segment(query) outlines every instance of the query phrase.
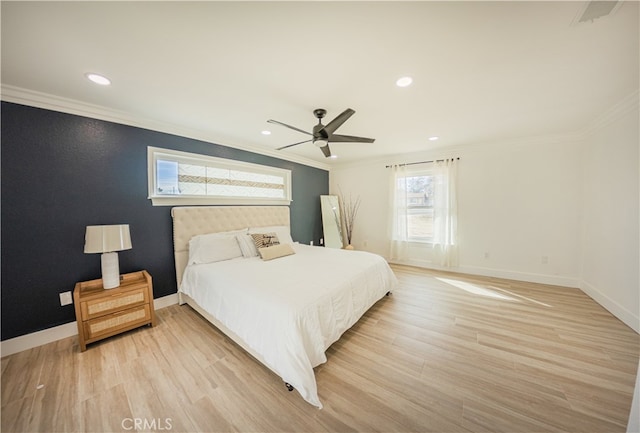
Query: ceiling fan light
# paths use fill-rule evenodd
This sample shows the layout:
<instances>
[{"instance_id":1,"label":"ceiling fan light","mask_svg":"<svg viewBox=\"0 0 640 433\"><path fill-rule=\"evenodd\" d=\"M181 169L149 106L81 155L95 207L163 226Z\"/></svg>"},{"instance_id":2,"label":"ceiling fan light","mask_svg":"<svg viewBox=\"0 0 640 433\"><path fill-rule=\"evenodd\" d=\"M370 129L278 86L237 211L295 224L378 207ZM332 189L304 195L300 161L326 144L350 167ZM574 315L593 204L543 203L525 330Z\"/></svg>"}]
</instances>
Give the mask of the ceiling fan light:
<instances>
[{"instance_id":1,"label":"ceiling fan light","mask_svg":"<svg viewBox=\"0 0 640 433\"><path fill-rule=\"evenodd\" d=\"M317 139L313 141L314 145L320 148L321 148L327 145L328 143L328 141L324 139Z\"/></svg>"}]
</instances>

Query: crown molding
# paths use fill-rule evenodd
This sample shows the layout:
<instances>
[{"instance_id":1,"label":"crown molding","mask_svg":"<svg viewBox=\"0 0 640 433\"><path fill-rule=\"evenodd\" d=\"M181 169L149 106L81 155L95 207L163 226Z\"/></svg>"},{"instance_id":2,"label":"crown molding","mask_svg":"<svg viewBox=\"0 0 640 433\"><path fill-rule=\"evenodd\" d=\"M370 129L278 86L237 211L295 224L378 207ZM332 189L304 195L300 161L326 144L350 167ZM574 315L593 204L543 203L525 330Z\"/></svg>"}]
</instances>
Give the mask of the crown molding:
<instances>
[{"instance_id":1,"label":"crown molding","mask_svg":"<svg viewBox=\"0 0 640 433\"><path fill-rule=\"evenodd\" d=\"M0 97L2 101L92 118L106 121L155 131L208 142L300 164L329 171L331 166L327 164L303 157L289 154L285 155L276 151L255 146L235 143L220 143L216 137L207 132L183 127L179 125L162 122L132 114L128 112L110 109L102 106L90 104L79 101L14 86L3 84L0 89Z\"/></svg>"},{"instance_id":2,"label":"crown molding","mask_svg":"<svg viewBox=\"0 0 640 433\"><path fill-rule=\"evenodd\" d=\"M600 130L608 126L627 114L639 108L640 104L640 94L639 89L635 89L635 90L617 103L612 106L598 117L586 127L583 133L585 137L591 136Z\"/></svg>"},{"instance_id":3,"label":"crown molding","mask_svg":"<svg viewBox=\"0 0 640 433\"><path fill-rule=\"evenodd\" d=\"M583 142L600 130L615 122L627 114L640 107L640 97L639 88L635 90L605 111L583 128L572 132L498 140L467 143L451 146L442 146L423 151L403 154L393 154L352 162L336 163L332 168L339 170L361 166L399 164L415 161L437 159L444 159L478 152L511 150L531 146L552 145Z\"/></svg>"},{"instance_id":4,"label":"crown molding","mask_svg":"<svg viewBox=\"0 0 640 433\"><path fill-rule=\"evenodd\" d=\"M363 165L399 163L418 158L449 157L462 153L482 151L513 147L580 141L589 137L639 106L639 89L635 90L603 113L581 130L563 134L527 137L491 142L468 143L450 147L441 147L409 154L396 154L343 163L335 162L331 165L307 158L289 154L285 155L276 151L255 146L233 143L219 143L215 137L209 133L134 115L127 112L110 109L96 105L9 85L2 85L0 98L4 101L103 120L116 123L137 127L217 144L329 171L333 168L340 169Z\"/></svg>"},{"instance_id":5,"label":"crown molding","mask_svg":"<svg viewBox=\"0 0 640 433\"><path fill-rule=\"evenodd\" d=\"M559 134L526 137L469 143L450 146L442 146L423 151L400 154L394 154L352 162L337 163L332 169L339 170L362 166L402 164L425 160L436 160L460 157L476 153L483 153L488 151L497 152L525 148L531 146L537 146L554 145L579 142L584 140L582 132Z\"/></svg>"}]
</instances>

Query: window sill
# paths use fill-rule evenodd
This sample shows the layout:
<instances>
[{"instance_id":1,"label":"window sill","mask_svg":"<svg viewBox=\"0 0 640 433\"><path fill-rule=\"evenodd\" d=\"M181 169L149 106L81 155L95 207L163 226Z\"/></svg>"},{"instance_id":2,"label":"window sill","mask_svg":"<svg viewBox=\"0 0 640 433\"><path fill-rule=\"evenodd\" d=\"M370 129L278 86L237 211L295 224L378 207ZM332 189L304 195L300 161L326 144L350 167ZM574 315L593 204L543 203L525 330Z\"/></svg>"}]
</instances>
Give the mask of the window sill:
<instances>
[{"instance_id":1,"label":"window sill","mask_svg":"<svg viewBox=\"0 0 640 433\"><path fill-rule=\"evenodd\" d=\"M431 239L427 240L417 240L414 239L406 241L411 245L423 246L427 246L431 247L433 246L433 242ZM393 242L404 242L399 240L393 239Z\"/></svg>"},{"instance_id":2,"label":"window sill","mask_svg":"<svg viewBox=\"0 0 640 433\"><path fill-rule=\"evenodd\" d=\"M262 199L252 198L248 199L234 198L210 197L174 197L176 196L168 197L165 196L161 197L149 197L153 206L177 206L212 205L268 205L289 206L292 200L284 199Z\"/></svg>"},{"instance_id":3,"label":"window sill","mask_svg":"<svg viewBox=\"0 0 640 433\"><path fill-rule=\"evenodd\" d=\"M415 240L409 240L408 242L412 244L425 245L431 246L433 245L433 241L431 239L427 240L417 240L413 239Z\"/></svg>"}]
</instances>

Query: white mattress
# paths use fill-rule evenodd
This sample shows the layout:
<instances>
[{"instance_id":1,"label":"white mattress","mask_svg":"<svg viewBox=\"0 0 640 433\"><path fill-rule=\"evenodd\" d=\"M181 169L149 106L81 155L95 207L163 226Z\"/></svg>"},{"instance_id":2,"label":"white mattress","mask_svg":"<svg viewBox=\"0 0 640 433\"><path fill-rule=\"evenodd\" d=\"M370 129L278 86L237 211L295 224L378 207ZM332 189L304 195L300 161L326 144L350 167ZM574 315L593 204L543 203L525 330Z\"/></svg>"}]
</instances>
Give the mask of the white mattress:
<instances>
[{"instance_id":1,"label":"white mattress","mask_svg":"<svg viewBox=\"0 0 640 433\"><path fill-rule=\"evenodd\" d=\"M285 381L293 385L305 400L318 407L322 407L318 396L313 367L326 362L325 351L377 301L396 287L397 279L383 257L365 252L340 250L294 244L296 254L264 262L259 258L241 258L208 264L189 265L185 271L180 290L191 297L202 308L241 338L252 349L263 357L263 361Z\"/></svg>"}]
</instances>

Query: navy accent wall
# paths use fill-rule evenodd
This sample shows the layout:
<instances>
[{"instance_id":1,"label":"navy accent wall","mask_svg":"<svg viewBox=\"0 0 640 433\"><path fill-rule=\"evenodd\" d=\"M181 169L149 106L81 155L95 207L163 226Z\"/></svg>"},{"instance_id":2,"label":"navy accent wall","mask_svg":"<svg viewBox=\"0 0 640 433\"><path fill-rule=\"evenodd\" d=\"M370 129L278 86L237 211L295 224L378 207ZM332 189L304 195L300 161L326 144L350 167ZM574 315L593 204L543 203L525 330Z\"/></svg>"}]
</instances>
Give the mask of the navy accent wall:
<instances>
[{"instance_id":1,"label":"navy accent wall","mask_svg":"<svg viewBox=\"0 0 640 433\"><path fill-rule=\"evenodd\" d=\"M293 239L302 243L319 242L322 230L319 196L329 192L328 171L241 150L164 133L73 115L10 103L1 103L1 340L75 321L73 305L60 307L58 293L73 290L75 282L100 278L100 254L83 254L85 226L99 224L129 224L133 248L119 253L121 274L146 268L152 274L155 298L177 292L172 245L172 223L169 206L154 207L147 198L147 146L178 150L284 168L292 171L292 202L290 208Z\"/></svg>"}]
</instances>

